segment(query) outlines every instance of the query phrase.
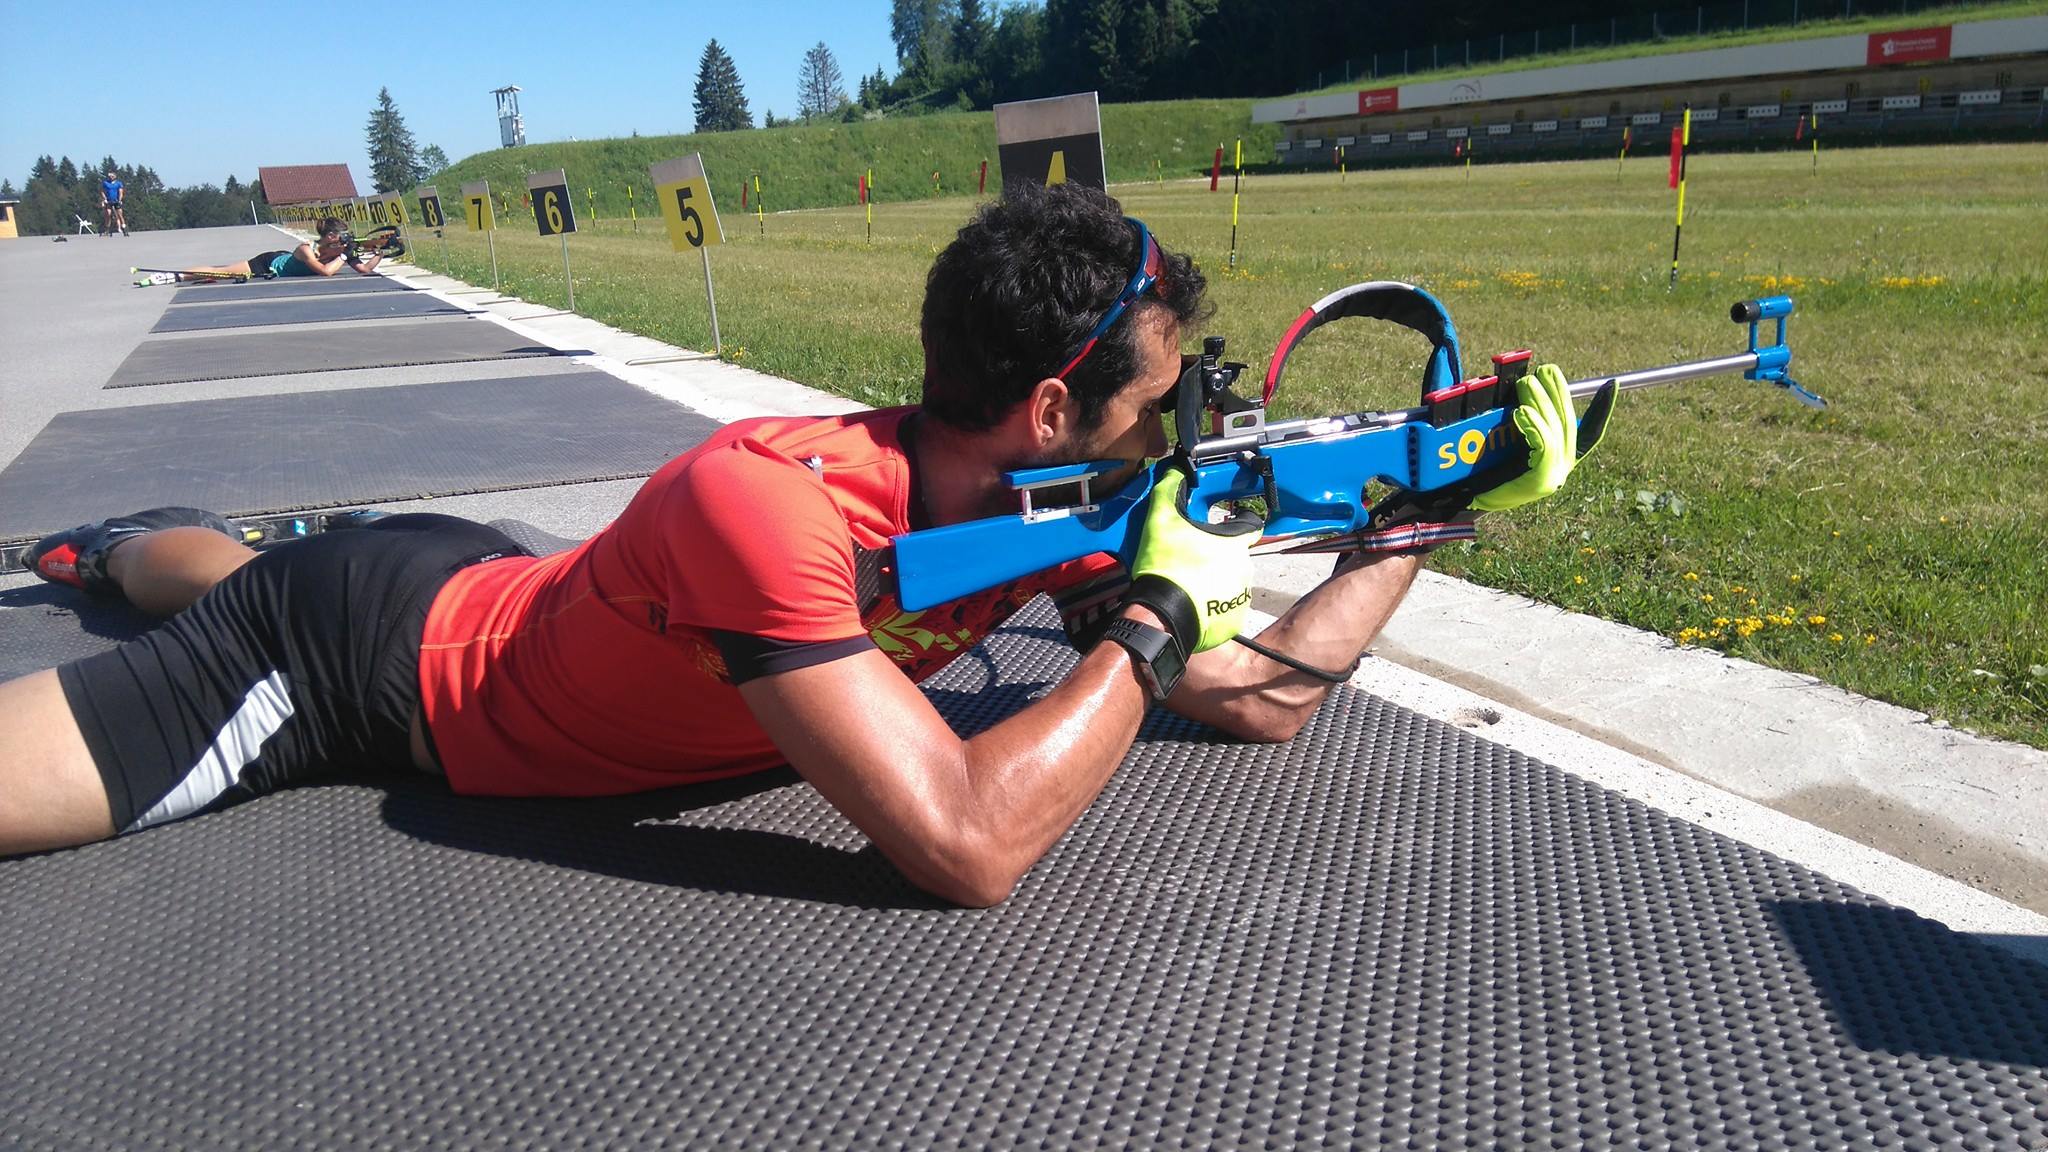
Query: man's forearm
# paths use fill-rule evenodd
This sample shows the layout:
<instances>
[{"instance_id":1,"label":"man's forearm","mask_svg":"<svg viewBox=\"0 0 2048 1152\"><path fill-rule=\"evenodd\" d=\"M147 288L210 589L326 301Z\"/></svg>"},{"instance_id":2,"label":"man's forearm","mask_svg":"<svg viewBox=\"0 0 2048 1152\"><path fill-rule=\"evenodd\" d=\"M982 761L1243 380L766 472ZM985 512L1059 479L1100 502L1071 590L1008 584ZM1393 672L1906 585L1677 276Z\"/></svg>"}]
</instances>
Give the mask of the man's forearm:
<instances>
[{"instance_id":1,"label":"man's forearm","mask_svg":"<svg viewBox=\"0 0 2048 1152\"><path fill-rule=\"evenodd\" d=\"M1337 673L1352 666L1394 613L1423 564L1420 555L1368 556L1349 557L1337 573L1304 596L1254 639L1308 666ZM1177 713L1249 740L1283 740L1291 737L1318 707L1333 684L1287 667L1235 642L1196 658L1169 703Z\"/></svg>"},{"instance_id":2,"label":"man's forearm","mask_svg":"<svg viewBox=\"0 0 2048 1152\"><path fill-rule=\"evenodd\" d=\"M964 743L970 793L982 816L1009 852L1014 873L1020 875L1050 847L1097 796L1128 751L1150 702L1127 652L1119 645L1106 641L1092 651L1044 698ZM1159 626L1148 611L1129 609L1140 621Z\"/></svg>"}]
</instances>

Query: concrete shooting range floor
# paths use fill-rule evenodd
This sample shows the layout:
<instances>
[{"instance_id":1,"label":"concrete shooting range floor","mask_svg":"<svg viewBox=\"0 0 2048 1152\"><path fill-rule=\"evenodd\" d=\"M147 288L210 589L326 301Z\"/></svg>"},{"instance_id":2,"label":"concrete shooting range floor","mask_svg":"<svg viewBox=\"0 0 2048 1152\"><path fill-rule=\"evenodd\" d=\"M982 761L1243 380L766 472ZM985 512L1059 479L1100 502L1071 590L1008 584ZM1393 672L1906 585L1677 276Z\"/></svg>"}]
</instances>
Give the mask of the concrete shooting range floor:
<instances>
[{"instance_id":1,"label":"concrete shooting range floor","mask_svg":"<svg viewBox=\"0 0 2048 1152\"><path fill-rule=\"evenodd\" d=\"M367 330L357 327L294 327L284 331L239 330L226 334L145 341L132 352L104 386L111 389L196 381L428 364L473 362L561 354L556 350L492 323L464 318L435 318L417 322L389 323Z\"/></svg>"},{"instance_id":2,"label":"concrete shooting range floor","mask_svg":"<svg viewBox=\"0 0 2048 1152\"><path fill-rule=\"evenodd\" d=\"M1590 781L1573 753L1545 759L1347 686L1288 744L1244 745L1157 711L1102 795L997 909L941 909L915 890L827 803L788 772L622 800L568 802L458 800L431 778L351 776L84 849L0 863L0 1137L25 1147L256 1148L406 1141L428 1146L1117 1147L2031 1148L2048 1143L2048 968L1795 862ZM400 386L242 396L137 408L101 386L156 316L89 269L89 244L0 249L0 306L28 299L11 284L28 271L47 277L44 310L95 308L119 355L63 370L60 323L8 322L0 338L25 361L57 365L58 430L118 408L183 438L200 425L273 428L284 399L357 410L386 392L400 421L492 406L507 383L485 362L461 382L417 383L390 368ZM1042 600L925 687L963 735L987 728L1057 681L1074 659ZM68 659L146 627L135 615L18 578L0 588L0 674ZM596 372L529 377L528 423L586 423L629 437L654 402L707 430L648 374L606 359ZM566 485L396 506L520 520L574 538L603 520L560 496L590 488L615 510L631 485ZM295 469L350 477L370 437L332 426L294 437ZM157 265L275 241L238 229L127 238ZM93 443L69 444L77 486L117 502L142 466L96 472ZM205 442L259 478L282 470L264 436ZM41 435L8 432L7 453L45 470ZM603 382L636 397L614 410L592 406ZM520 527L532 551L564 543Z\"/></svg>"},{"instance_id":3,"label":"concrete shooting range floor","mask_svg":"<svg viewBox=\"0 0 2048 1152\"><path fill-rule=\"evenodd\" d=\"M490 379L136 406L60 415L0 474L0 541L39 536L100 517L102 508L184 505L240 516L649 475L717 425L597 371L573 376ZM75 462L92 458L91 484L80 484Z\"/></svg>"},{"instance_id":4,"label":"concrete shooting range floor","mask_svg":"<svg viewBox=\"0 0 2048 1152\"><path fill-rule=\"evenodd\" d=\"M409 290L403 281L378 274L362 275L347 271L332 277L289 277L266 280L204 282L176 287L171 299L173 305L229 303L276 299L295 299L376 292L403 292Z\"/></svg>"},{"instance_id":5,"label":"concrete shooting range floor","mask_svg":"<svg viewBox=\"0 0 2048 1152\"><path fill-rule=\"evenodd\" d=\"M330 294L304 298L278 298L168 307L151 331L158 333L404 317L465 312L463 307L424 293L372 292L364 293Z\"/></svg>"}]
</instances>

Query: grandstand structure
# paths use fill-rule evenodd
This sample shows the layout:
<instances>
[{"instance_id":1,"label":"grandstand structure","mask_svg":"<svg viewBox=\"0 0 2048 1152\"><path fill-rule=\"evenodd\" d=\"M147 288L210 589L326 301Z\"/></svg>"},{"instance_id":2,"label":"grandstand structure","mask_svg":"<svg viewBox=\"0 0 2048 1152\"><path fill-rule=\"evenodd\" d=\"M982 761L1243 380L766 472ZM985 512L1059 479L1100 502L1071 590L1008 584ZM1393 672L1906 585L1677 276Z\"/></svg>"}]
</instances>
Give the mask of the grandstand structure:
<instances>
[{"instance_id":1,"label":"grandstand structure","mask_svg":"<svg viewBox=\"0 0 2048 1152\"><path fill-rule=\"evenodd\" d=\"M1643 148L1691 107L1695 146L1787 145L1817 122L1832 139L1950 134L2011 134L2048 129L2043 93L2048 81L2048 15L1872 32L1508 72L1261 102L1253 105L1252 122L1284 125L1274 159L1284 165L1330 165L1341 147L1350 166L1447 157L1467 146L1480 154L1575 154L1618 149L1627 130Z\"/></svg>"}]
</instances>

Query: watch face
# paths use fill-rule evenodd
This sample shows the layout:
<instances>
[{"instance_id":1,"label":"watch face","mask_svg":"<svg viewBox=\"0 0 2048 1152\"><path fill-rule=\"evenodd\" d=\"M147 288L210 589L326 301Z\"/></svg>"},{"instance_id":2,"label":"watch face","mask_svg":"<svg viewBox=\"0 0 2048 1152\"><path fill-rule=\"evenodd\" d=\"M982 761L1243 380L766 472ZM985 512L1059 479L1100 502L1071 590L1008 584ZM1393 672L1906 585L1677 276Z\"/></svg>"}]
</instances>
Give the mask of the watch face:
<instances>
[{"instance_id":1,"label":"watch face","mask_svg":"<svg viewBox=\"0 0 2048 1152\"><path fill-rule=\"evenodd\" d=\"M1154 700L1163 701L1177 683L1185 669L1185 662L1173 637L1165 631L1125 618L1118 618L1104 631L1104 637L1118 643L1129 651Z\"/></svg>"}]
</instances>

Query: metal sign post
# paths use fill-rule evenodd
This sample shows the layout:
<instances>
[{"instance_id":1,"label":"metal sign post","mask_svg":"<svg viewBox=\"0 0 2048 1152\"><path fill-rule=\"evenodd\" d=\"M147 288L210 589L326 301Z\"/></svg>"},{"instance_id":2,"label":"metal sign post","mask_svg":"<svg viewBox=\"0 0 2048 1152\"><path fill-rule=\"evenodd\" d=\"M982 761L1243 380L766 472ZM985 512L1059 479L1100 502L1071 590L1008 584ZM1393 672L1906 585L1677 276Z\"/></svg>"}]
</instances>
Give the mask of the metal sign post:
<instances>
[{"instance_id":1,"label":"metal sign post","mask_svg":"<svg viewBox=\"0 0 2048 1152\"><path fill-rule=\"evenodd\" d=\"M694 154L657 164L650 169L656 203L665 221L673 249L678 252L694 249L699 252L702 262L715 355L722 355L722 339L719 328L709 253L709 247L723 243L723 232L700 154Z\"/></svg>"},{"instance_id":2,"label":"metal sign post","mask_svg":"<svg viewBox=\"0 0 2048 1152\"><path fill-rule=\"evenodd\" d=\"M577 230L573 210L573 197L568 187L564 169L528 174L527 183L533 218L541 236L558 235L561 241L568 310L574 312L573 282L566 236Z\"/></svg>"}]
</instances>

